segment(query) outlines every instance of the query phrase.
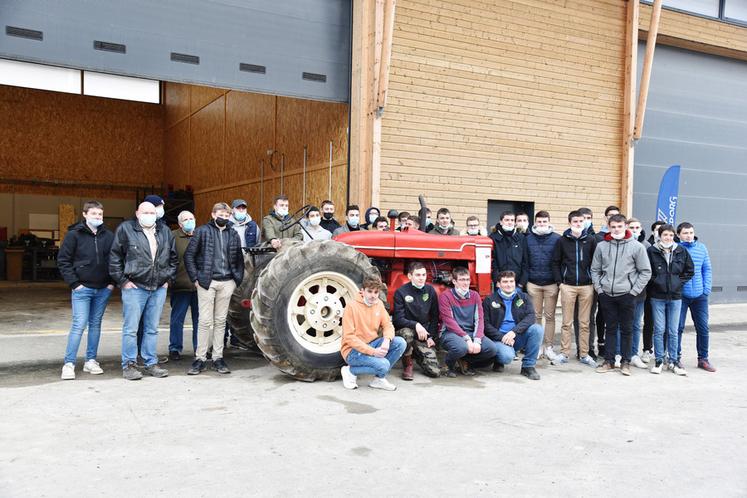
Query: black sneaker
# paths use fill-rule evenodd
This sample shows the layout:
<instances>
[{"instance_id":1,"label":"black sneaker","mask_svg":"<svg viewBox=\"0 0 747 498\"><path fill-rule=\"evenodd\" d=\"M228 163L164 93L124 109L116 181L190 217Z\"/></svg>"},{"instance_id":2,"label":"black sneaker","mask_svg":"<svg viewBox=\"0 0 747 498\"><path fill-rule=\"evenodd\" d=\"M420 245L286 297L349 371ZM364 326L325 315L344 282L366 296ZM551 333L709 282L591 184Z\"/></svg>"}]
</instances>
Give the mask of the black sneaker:
<instances>
[{"instance_id":1,"label":"black sneaker","mask_svg":"<svg viewBox=\"0 0 747 498\"><path fill-rule=\"evenodd\" d=\"M598 357L597 356L592 349L590 349L588 354L593 360L597 361Z\"/></svg>"},{"instance_id":2,"label":"black sneaker","mask_svg":"<svg viewBox=\"0 0 747 498\"><path fill-rule=\"evenodd\" d=\"M172 361L177 361L181 360L181 355L179 351L170 351L169 354L169 359Z\"/></svg>"},{"instance_id":3,"label":"black sneaker","mask_svg":"<svg viewBox=\"0 0 747 498\"><path fill-rule=\"evenodd\" d=\"M224 358L219 358L213 362L212 368L218 372L220 374L230 374L231 372L227 365L223 359Z\"/></svg>"},{"instance_id":4,"label":"black sneaker","mask_svg":"<svg viewBox=\"0 0 747 498\"><path fill-rule=\"evenodd\" d=\"M532 380L540 380L540 376L534 367L522 367L520 373L522 375Z\"/></svg>"},{"instance_id":5,"label":"black sneaker","mask_svg":"<svg viewBox=\"0 0 747 498\"><path fill-rule=\"evenodd\" d=\"M123 378L126 380L138 380L142 379L142 374L136 367L136 363L130 361L123 370Z\"/></svg>"},{"instance_id":6,"label":"black sneaker","mask_svg":"<svg viewBox=\"0 0 747 498\"><path fill-rule=\"evenodd\" d=\"M191 365L189 370L187 372L188 375L197 375L201 373L206 368L205 366L205 362L199 359L195 359Z\"/></svg>"},{"instance_id":7,"label":"black sneaker","mask_svg":"<svg viewBox=\"0 0 747 498\"><path fill-rule=\"evenodd\" d=\"M456 365L452 366L447 365L447 370L444 376L448 378L456 378L457 376L457 372Z\"/></svg>"},{"instance_id":8,"label":"black sneaker","mask_svg":"<svg viewBox=\"0 0 747 498\"><path fill-rule=\"evenodd\" d=\"M461 374L465 376L475 376L476 372L469 364L466 360L462 359L457 361L457 367Z\"/></svg>"},{"instance_id":9,"label":"black sneaker","mask_svg":"<svg viewBox=\"0 0 747 498\"><path fill-rule=\"evenodd\" d=\"M503 372L505 367L502 363L496 361L496 362L493 363L492 371L495 372Z\"/></svg>"}]
</instances>

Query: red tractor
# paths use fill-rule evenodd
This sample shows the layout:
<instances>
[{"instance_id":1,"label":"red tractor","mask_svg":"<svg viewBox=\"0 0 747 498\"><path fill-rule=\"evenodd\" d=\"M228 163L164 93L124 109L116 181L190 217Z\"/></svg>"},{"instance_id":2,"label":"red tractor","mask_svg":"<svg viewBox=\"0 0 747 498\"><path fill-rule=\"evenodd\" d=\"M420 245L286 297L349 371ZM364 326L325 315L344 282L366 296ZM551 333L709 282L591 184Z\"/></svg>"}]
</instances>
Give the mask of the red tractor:
<instances>
[{"instance_id":1,"label":"red tractor","mask_svg":"<svg viewBox=\"0 0 747 498\"><path fill-rule=\"evenodd\" d=\"M249 345L256 345L268 360L286 374L303 381L336 380L344 363L339 351L342 331L341 320L346 303L358 292L364 275L378 269L387 288L385 299L391 310L396 289L407 282L406 269L410 261L422 261L428 269L428 281L439 293L449 287L451 270L458 265L470 270L473 289L484 297L492 293L491 270L492 240L483 236L450 236L432 235L417 231L358 231L339 235L333 240L302 243L284 241L284 246L276 253L266 247L249 249L244 281L233 297L227 320L239 340ZM306 210L302 207L285 226L300 222ZM425 204L421 197L421 212L424 216Z\"/></svg>"}]
</instances>

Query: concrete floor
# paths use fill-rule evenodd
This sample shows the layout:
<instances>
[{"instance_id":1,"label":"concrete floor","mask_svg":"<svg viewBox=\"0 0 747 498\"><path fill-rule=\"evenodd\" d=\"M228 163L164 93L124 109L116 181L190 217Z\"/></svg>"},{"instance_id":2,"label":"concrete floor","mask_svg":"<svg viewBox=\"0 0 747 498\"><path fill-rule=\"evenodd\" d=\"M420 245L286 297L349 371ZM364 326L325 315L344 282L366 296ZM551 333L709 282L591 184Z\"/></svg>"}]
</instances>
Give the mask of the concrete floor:
<instances>
[{"instance_id":1,"label":"concrete floor","mask_svg":"<svg viewBox=\"0 0 747 498\"><path fill-rule=\"evenodd\" d=\"M79 372L77 381L59 381L60 356L65 344L64 332L0 334L0 497L80 495L239 496L399 495L404 496L470 495L645 496L747 496L747 440L747 392L742 371L747 349L747 326L722 324L714 328L711 340L712 359L720 371L712 375L694 368L694 333L683 337L689 377L681 378L669 373L655 376L636 368L629 379L617 374L599 375L575 362L561 368L540 364L541 381L533 382L519 376L516 362L503 374L484 373L480 377L432 380L420 375L408 384L393 376L400 389L392 394L370 390L360 378L358 391L344 391L340 382L307 384L291 381L261 359L238 353L226 357L235 373L222 377L210 371L195 378L184 375L188 360L166 364L172 371L168 378L125 382L117 368L119 314L110 313L114 331L103 334L102 347L104 375L95 377ZM744 324L736 314L729 321ZM9 301L2 289L2 304Z\"/></svg>"}]
</instances>

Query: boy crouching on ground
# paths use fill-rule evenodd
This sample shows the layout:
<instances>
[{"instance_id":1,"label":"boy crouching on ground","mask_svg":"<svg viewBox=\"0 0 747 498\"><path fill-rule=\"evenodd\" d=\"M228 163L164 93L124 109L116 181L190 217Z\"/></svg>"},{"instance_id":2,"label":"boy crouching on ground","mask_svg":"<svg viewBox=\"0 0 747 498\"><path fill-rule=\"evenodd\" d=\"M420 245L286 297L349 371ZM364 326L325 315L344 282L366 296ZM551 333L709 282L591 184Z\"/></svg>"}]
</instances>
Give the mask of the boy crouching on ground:
<instances>
[{"instance_id":1,"label":"boy crouching on ground","mask_svg":"<svg viewBox=\"0 0 747 498\"><path fill-rule=\"evenodd\" d=\"M354 301L348 303L344 311L342 322L343 331L342 335L341 354L347 365L341 368L344 388L357 389L357 376L368 374L376 376L368 387L390 391L396 390L396 386L390 383L386 378L393 365L399 360L406 348L406 341L400 337L396 337L393 325L384 305L379 298L379 292L383 285L379 275L366 275L363 280L361 291ZM380 329L382 330L382 337L377 336Z\"/></svg>"}]
</instances>

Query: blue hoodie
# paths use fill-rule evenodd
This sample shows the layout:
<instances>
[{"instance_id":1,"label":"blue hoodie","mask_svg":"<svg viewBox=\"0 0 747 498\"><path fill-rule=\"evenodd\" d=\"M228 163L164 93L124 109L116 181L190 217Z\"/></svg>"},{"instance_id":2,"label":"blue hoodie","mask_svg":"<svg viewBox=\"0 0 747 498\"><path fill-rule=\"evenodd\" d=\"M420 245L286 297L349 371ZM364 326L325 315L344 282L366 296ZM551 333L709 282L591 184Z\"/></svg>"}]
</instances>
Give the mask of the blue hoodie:
<instances>
[{"instance_id":1,"label":"blue hoodie","mask_svg":"<svg viewBox=\"0 0 747 498\"><path fill-rule=\"evenodd\" d=\"M712 288L712 269L708 251L705 245L699 242L697 238L692 242L680 242L680 245L688 250L694 265L695 270L693 278L684 284L682 291L683 297L693 299L703 295L710 296Z\"/></svg>"}]
</instances>

